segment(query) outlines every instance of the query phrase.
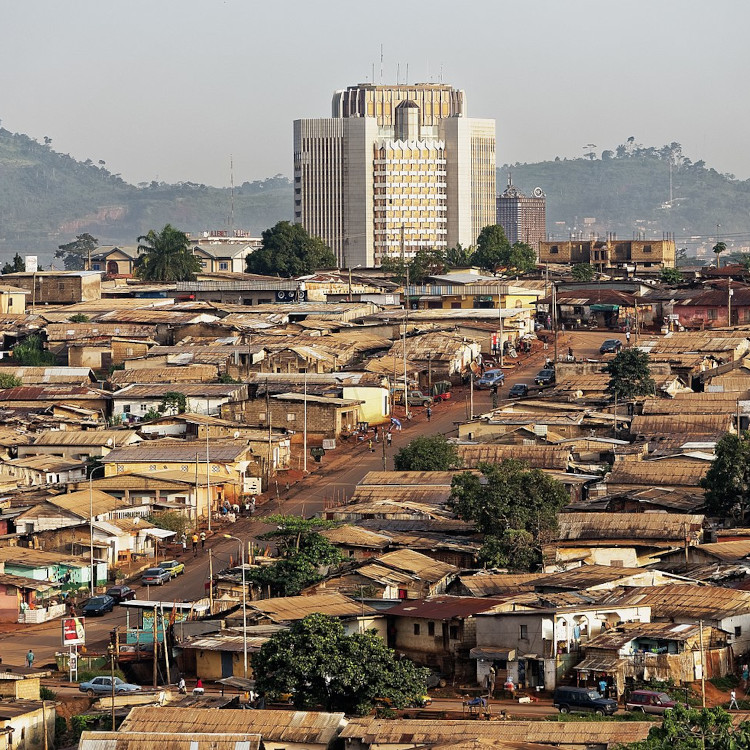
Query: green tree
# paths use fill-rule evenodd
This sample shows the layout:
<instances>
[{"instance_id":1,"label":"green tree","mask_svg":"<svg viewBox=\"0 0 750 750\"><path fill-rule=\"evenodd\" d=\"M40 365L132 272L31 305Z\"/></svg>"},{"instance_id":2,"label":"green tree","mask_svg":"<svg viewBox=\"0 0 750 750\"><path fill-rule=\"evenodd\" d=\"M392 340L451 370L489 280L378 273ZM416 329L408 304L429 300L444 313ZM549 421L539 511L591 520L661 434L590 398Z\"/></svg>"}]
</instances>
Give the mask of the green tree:
<instances>
[{"instance_id":1,"label":"green tree","mask_svg":"<svg viewBox=\"0 0 750 750\"><path fill-rule=\"evenodd\" d=\"M178 537L187 531L190 522L188 518L178 511L165 511L152 514L146 516L146 520L153 524L156 527L170 531L174 531Z\"/></svg>"},{"instance_id":2,"label":"green tree","mask_svg":"<svg viewBox=\"0 0 750 750\"><path fill-rule=\"evenodd\" d=\"M470 246L464 248L460 242L453 247L448 249L445 256L447 266L452 267L467 267L471 266L473 262L474 248Z\"/></svg>"},{"instance_id":3,"label":"green tree","mask_svg":"<svg viewBox=\"0 0 750 750\"><path fill-rule=\"evenodd\" d=\"M622 349L603 369L610 377L607 388L607 392L619 400L629 400L641 396L652 394L655 390L655 384L651 376L649 355L637 348Z\"/></svg>"},{"instance_id":4,"label":"green tree","mask_svg":"<svg viewBox=\"0 0 750 750\"><path fill-rule=\"evenodd\" d=\"M98 239L87 233L80 234L71 242L64 244L58 246L55 257L62 257L65 269L68 270L82 270L86 267L91 254L95 251L99 243Z\"/></svg>"},{"instance_id":5,"label":"green tree","mask_svg":"<svg viewBox=\"0 0 750 750\"><path fill-rule=\"evenodd\" d=\"M336 522L327 521L322 519L305 519L295 516L272 515L267 518L268 523L277 527L259 536L260 539L274 541L281 557L271 565L253 569L247 575L247 580L265 590L270 588L272 595L291 596L299 594L303 589L323 579L323 570L329 566L338 564L343 559L338 549L318 532L336 526Z\"/></svg>"},{"instance_id":6,"label":"green tree","mask_svg":"<svg viewBox=\"0 0 750 750\"><path fill-rule=\"evenodd\" d=\"M679 703L675 708L665 713L661 724L653 726L645 740L620 746L629 750L748 750L750 746L750 722L744 721L735 727L730 714L720 707L712 708L689 708Z\"/></svg>"},{"instance_id":7,"label":"green tree","mask_svg":"<svg viewBox=\"0 0 750 750\"><path fill-rule=\"evenodd\" d=\"M717 267L721 267L720 259L720 255L727 250L727 245L722 241L718 241L711 250L716 254L717 260Z\"/></svg>"},{"instance_id":8,"label":"green tree","mask_svg":"<svg viewBox=\"0 0 750 750\"><path fill-rule=\"evenodd\" d=\"M660 276L660 282L667 284L677 284L682 282L683 278L681 272L676 268L662 268Z\"/></svg>"},{"instance_id":9,"label":"green tree","mask_svg":"<svg viewBox=\"0 0 750 750\"><path fill-rule=\"evenodd\" d=\"M396 470L403 471L446 471L460 467L460 461L456 447L441 434L417 437L406 446L400 449L394 457L394 465Z\"/></svg>"},{"instance_id":10,"label":"green tree","mask_svg":"<svg viewBox=\"0 0 750 750\"><path fill-rule=\"evenodd\" d=\"M0 389L4 389L18 387L22 385L22 380L14 375L10 373L0 373Z\"/></svg>"},{"instance_id":11,"label":"green tree","mask_svg":"<svg viewBox=\"0 0 750 750\"><path fill-rule=\"evenodd\" d=\"M538 469L528 469L525 464L514 459L507 459L498 464L480 466L481 475L464 471L453 478L450 504L460 518L473 521L486 540L479 554L485 564L503 566L518 570L531 570L541 563L542 545L551 540L551 533L557 528L557 514L568 502L568 493L561 483Z\"/></svg>"},{"instance_id":12,"label":"green tree","mask_svg":"<svg viewBox=\"0 0 750 750\"><path fill-rule=\"evenodd\" d=\"M425 694L427 670L416 666L408 659L397 659L394 653L374 631L347 635L341 622L337 619L320 614L312 614L292 624L290 628L274 634L253 659L253 665L257 688L262 693L272 696L290 692L296 709L321 707L327 711L342 711L348 714L366 714L371 710L376 699L388 699L394 708L401 708L418 701Z\"/></svg>"},{"instance_id":13,"label":"green tree","mask_svg":"<svg viewBox=\"0 0 750 750\"><path fill-rule=\"evenodd\" d=\"M591 264L585 263L581 263L573 266L572 269L571 274L574 280L580 282L589 282L594 279L596 272L595 268Z\"/></svg>"},{"instance_id":14,"label":"green tree","mask_svg":"<svg viewBox=\"0 0 750 750\"><path fill-rule=\"evenodd\" d=\"M287 221L280 221L273 227L262 232L262 247L246 256L246 269L248 273L293 277L312 273L317 270L336 267L337 263L335 256L329 247L319 238L310 236L301 224L292 224Z\"/></svg>"},{"instance_id":15,"label":"green tree","mask_svg":"<svg viewBox=\"0 0 750 750\"><path fill-rule=\"evenodd\" d=\"M181 414L186 412L188 404L185 394L177 391L169 391L164 394L161 402L156 410L161 414Z\"/></svg>"},{"instance_id":16,"label":"green tree","mask_svg":"<svg viewBox=\"0 0 750 750\"><path fill-rule=\"evenodd\" d=\"M387 255L381 259L381 271L389 277L393 281L399 284L405 283L406 277L406 263L399 257Z\"/></svg>"},{"instance_id":17,"label":"green tree","mask_svg":"<svg viewBox=\"0 0 750 750\"><path fill-rule=\"evenodd\" d=\"M50 352L44 349L42 338L35 334L28 337L23 341L15 345L12 349L14 363L19 366L25 366L40 367L53 365L56 363L55 356Z\"/></svg>"},{"instance_id":18,"label":"green tree","mask_svg":"<svg viewBox=\"0 0 750 750\"><path fill-rule=\"evenodd\" d=\"M473 257L473 263L484 270L494 273L498 267L508 265L510 258L511 247L506 235L502 226L497 224L485 226L481 231L477 240L477 248Z\"/></svg>"},{"instance_id":19,"label":"green tree","mask_svg":"<svg viewBox=\"0 0 750 750\"><path fill-rule=\"evenodd\" d=\"M89 317L82 313L78 313L73 315L68 320L73 323L85 323L89 322Z\"/></svg>"},{"instance_id":20,"label":"green tree","mask_svg":"<svg viewBox=\"0 0 750 750\"><path fill-rule=\"evenodd\" d=\"M445 255L442 250L437 249L427 250L421 248L409 262L409 277L410 283L417 284L422 284L427 276L438 274L442 274L446 269L446 262Z\"/></svg>"},{"instance_id":21,"label":"green tree","mask_svg":"<svg viewBox=\"0 0 750 750\"><path fill-rule=\"evenodd\" d=\"M521 242L516 242L511 246L507 263L509 270L518 273L524 273L532 271L536 269L536 254L533 248L528 244Z\"/></svg>"},{"instance_id":22,"label":"green tree","mask_svg":"<svg viewBox=\"0 0 750 750\"><path fill-rule=\"evenodd\" d=\"M14 256L12 263L6 263L3 265L1 273L6 274L20 272L25 272L25 262L23 258L17 253Z\"/></svg>"},{"instance_id":23,"label":"green tree","mask_svg":"<svg viewBox=\"0 0 750 750\"><path fill-rule=\"evenodd\" d=\"M734 514L744 519L750 507L750 433L744 431L741 435L725 434L716 445L715 458L705 476L700 483L705 490L706 507L711 515L724 518Z\"/></svg>"},{"instance_id":24,"label":"green tree","mask_svg":"<svg viewBox=\"0 0 750 750\"><path fill-rule=\"evenodd\" d=\"M138 249L139 255L135 262L135 273L141 280L157 282L192 281L202 268L201 261L193 254L187 234L167 223L161 231L150 230L147 234L138 237Z\"/></svg>"}]
</instances>

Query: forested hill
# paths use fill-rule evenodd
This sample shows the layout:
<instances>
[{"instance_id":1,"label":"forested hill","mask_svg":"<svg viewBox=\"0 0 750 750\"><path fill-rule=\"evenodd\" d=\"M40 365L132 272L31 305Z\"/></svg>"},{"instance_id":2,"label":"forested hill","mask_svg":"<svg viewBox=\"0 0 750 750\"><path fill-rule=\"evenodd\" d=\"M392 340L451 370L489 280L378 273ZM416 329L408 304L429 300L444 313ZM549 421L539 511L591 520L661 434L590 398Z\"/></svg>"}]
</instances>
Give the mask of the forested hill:
<instances>
[{"instance_id":1,"label":"forested hill","mask_svg":"<svg viewBox=\"0 0 750 750\"><path fill-rule=\"evenodd\" d=\"M135 186L110 173L103 162L81 162L53 150L49 138L43 143L0 128L0 259L6 260L15 252L37 252L43 265L49 263L58 245L71 241L78 234L89 232L103 244L134 244L138 236L169 223L189 233L230 227L231 191L189 182L172 185L154 182ZM570 232L613 231L625 239L640 229L655 237L666 231L673 232L682 245L698 245L684 240L692 236L714 237L717 223L721 225L720 235L729 245L750 243L750 181L740 181L686 158L677 142L659 149L640 146L632 138L612 151L590 152L586 158L512 165L513 183L528 195L539 185L547 195L547 230L556 237L567 237ZM280 176L241 184L234 191L234 226L258 234L278 221L292 218L292 185L286 177ZM506 186L508 165L498 169L499 192ZM672 202L669 187L670 162L672 166ZM584 222L585 217L596 219L594 224Z\"/></svg>"},{"instance_id":2,"label":"forested hill","mask_svg":"<svg viewBox=\"0 0 750 750\"><path fill-rule=\"evenodd\" d=\"M674 232L679 244L697 246L685 239L694 236L712 239L716 234L716 224L720 224L720 235L729 245L750 244L750 180L738 181L731 175L717 173L701 161L693 162L682 154L680 144L674 143L660 148L642 147L629 138L626 143L600 155L592 151L585 158L556 160L541 163L506 165L498 170L498 194L506 188L509 169L515 186L528 195L539 185L547 195L547 229L556 238L567 238L571 231L597 231L601 234L613 231L625 240L641 229L649 236L660 236L662 231ZM670 204L670 161L672 165L672 199ZM583 223L586 217L596 219L595 224Z\"/></svg>"},{"instance_id":3,"label":"forested hill","mask_svg":"<svg viewBox=\"0 0 750 750\"><path fill-rule=\"evenodd\" d=\"M87 231L104 244L135 244L137 237L169 222L185 231L196 232L229 227L232 200L229 188L220 189L194 183L167 184L154 182L138 186L129 184L107 170L103 162L79 162L68 155L55 152L49 142L42 144L22 134L13 134L0 127L0 257L5 258L16 251L36 251L47 264L58 246ZM281 175L261 181L247 182L234 188L234 227L248 230L257 235L280 220L290 220L292 215L292 188L288 179Z\"/></svg>"}]
</instances>

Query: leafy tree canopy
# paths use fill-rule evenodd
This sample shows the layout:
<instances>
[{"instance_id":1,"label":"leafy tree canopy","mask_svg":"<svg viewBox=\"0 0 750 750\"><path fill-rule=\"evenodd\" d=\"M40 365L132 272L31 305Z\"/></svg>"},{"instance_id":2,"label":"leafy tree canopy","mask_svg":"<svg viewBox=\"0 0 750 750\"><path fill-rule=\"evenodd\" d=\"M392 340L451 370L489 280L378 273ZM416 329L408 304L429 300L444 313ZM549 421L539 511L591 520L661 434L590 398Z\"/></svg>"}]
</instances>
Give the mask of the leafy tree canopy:
<instances>
[{"instance_id":1,"label":"leafy tree canopy","mask_svg":"<svg viewBox=\"0 0 750 750\"><path fill-rule=\"evenodd\" d=\"M159 528L176 532L179 537L188 530L189 520L181 513L177 511L165 511L157 513L150 514L145 519Z\"/></svg>"},{"instance_id":2,"label":"leafy tree canopy","mask_svg":"<svg viewBox=\"0 0 750 750\"><path fill-rule=\"evenodd\" d=\"M637 348L622 349L605 367L604 371L610 375L607 392L619 399L627 400L654 393L655 384L651 376L649 355Z\"/></svg>"},{"instance_id":3,"label":"leafy tree canopy","mask_svg":"<svg viewBox=\"0 0 750 750\"><path fill-rule=\"evenodd\" d=\"M77 236L75 240L65 244L59 245L54 257L62 257L65 269L68 270L84 270L89 255L95 251L99 243L99 241L87 232Z\"/></svg>"},{"instance_id":4,"label":"leafy tree canopy","mask_svg":"<svg viewBox=\"0 0 750 750\"><path fill-rule=\"evenodd\" d=\"M251 273L292 277L308 274L320 269L337 267L337 261L331 249L319 238L310 236L301 224L292 224L287 221L280 221L273 227L262 232L262 247L246 256L246 271Z\"/></svg>"},{"instance_id":5,"label":"leafy tree canopy","mask_svg":"<svg viewBox=\"0 0 750 750\"><path fill-rule=\"evenodd\" d=\"M428 276L444 273L447 266L445 254L442 250L436 249L430 250L420 249L411 260L409 264L409 279L412 284L422 284Z\"/></svg>"},{"instance_id":6,"label":"leafy tree canopy","mask_svg":"<svg viewBox=\"0 0 750 750\"><path fill-rule=\"evenodd\" d=\"M0 389L4 389L18 387L23 384L21 379L10 373L4 373L0 372Z\"/></svg>"},{"instance_id":7,"label":"leafy tree canopy","mask_svg":"<svg viewBox=\"0 0 750 750\"><path fill-rule=\"evenodd\" d=\"M69 318L69 321L73 323L85 323L89 322L89 317L82 313L76 313Z\"/></svg>"},{"instance_id":8,"label":"leafy tree canopy","mask_svg":"<svg viewBox=\"0 0 750 750\"><path fill-rule=\"evenodd\" d=\"M25 262L23 258L17 253L14 256L12 263L6 263L3 265L1 273L6 274L20 272L25 272Z\"/></svg>"},{"instance_id":9,"label":"leafy tree canopy","mask_svg":"<svg viewBox=\"0 0 750 750\"><path fill-rule=\"evenodd\" d=\"M253 659L257 690L270 696L291 693L294 706L300 710L321 707L327 711L341 711L351 714L365 714L372 709L375 699L389 699L395 708L404 707L418 700L425 694L427 670L415 666L411 661L397 658L374 631L346 635L340 620L320 614L312 614L293 624L290 629L274 634Z\"/></svg>"},{"instance_id":10,"label":"leafy tree canopy","mask_svg":"<svg viewBox=\"0 0 750 750\"><path fill-rule=\"evenodd\" d=\"M55 356L49 351L44 349L43 343L41 337L37 335L31 335L21 342L15 345L12 349L14 362L19 366L27 366L38 367L55 365L56 361Z\"/></svg>"},{"instance_id":11,"label":"leafy tree canopy","mask_svg":"<svg viewBox=\"0 0 750 750\"><path fill-rule=\"evenodd\" d=\"M201 261L193 254L187 234L175 228L170 224L166 224L161 231L150 230L147 234L138 237L138 249L139 255L135 262L135 273L141 280L158 282L171 281L192 281L202 268Z\"/></svg>"},{"instance_id":12,"label":"leafy tree canopy","mask_svg":"<svg viewBox=\"0 0 750 750\"><path fill-rule=\"evenodd\" d=\"M676 284L680 283L683 279L681 272L676 268L663 268L660 275L660 279L662 283L669 284Z\"/></svg>"},{"instance_id":13,"label":"leafy tree canopy","mask_svg":"<svg viewBox=\"0 0 750 750\"><path fill-rule=\"evenodd\" d=\"M678 703L677 707L664 713L662 723L651 728L646 740L621 746L629 750L747 750L750 746L750 722L745 721L734 727L731 715L721 708L688 708Z\"/></svg>"},{"instance_id":14,"label":"leafy tree canopy","mask_svg":"<svg viewBox=\"0 0 750 750\"><path fill-rule=\"evenodd\" d=\"M521 273L525 273L536 269L536 253L530 245L522 242L516 242L511 247L505 264L510 272Z\"/></svg>"},{"instance_id":15,"label":"leafy tree canopy","mask_svg":"<svg viewBox=\"0 0 750 750\"><path fill-rule=\"evenodd\" d=\"M270 589L273 595L288 596L297 595L305 588L323 579L322 570L343 560L338 549L319 533L323 529L335 527L337 523L320 519L305 519L294 516L273 515L268 517L267 522L278 527L264 534L259 538L275 542L281 558L271 565L251 570L247 575L247 579L264 590Z\"/></svg>"},{"instance_id":16,"label":"leafy tree canopy","mask_svg":"<svg viewBox=\"0 0 750 750\"><path fill-rule=\"evenodd\" d=\"M592 281L594 278L596 273L595 269L591 264L585 263L573 265L571 273L572 276L575 281L584 282Z\"/></svg>"},{"instance_id":17,"label":"leafy tree canopy","mask_svg":"<svg viewBox=\"0 0 750 750\"><path fill-rule=\"evenodd\" d=\"M446 265L450 267L467 267L473 265L473 260L474 250L473 246L465 247L464 248L460 242L453 247L448 249L445 256L446 260Z\"/></svg>"},{"instance_id":18,"label":"leafy tree canopy","mask_svg":"<svg viewBox=\"0 0 750 750\"><path fill-rule=\"evenodd\" d=\"M440 434L434 435L417 437L406 446L400 449L394 458L395 469L399 471L446 471L460 467L460 461L456 447Z\"/></svg>"},{"instance_id":19,"label":"leafy tree canopy","mask_svg":"<svg viewBox=\"0 0 750 750\"><path fill-rule=\"evenodd\" d=\"M500 224L485 226L481 231L477 240L477 247L472 258L472 262L484 270L494 273L499 266L507 265L510 257L511 247L503 228Z\"/></svg>"},{"instance_id":20,"label":"leafy tree canopy","mask_svg":"<svg viewBox=\"0 0 750 750\"><path fill-rule=\"evenodd\" d=\"M465 472L453 477L450 503L459 517L475 522L479 531L486 536L480 555L486 565L508 567L518 570L531 570L541 562L541 549L557 526L557 513L568 501L568 495L562 484L540 470L527 468L525 464L514 459L507 459L498 464L480 466L481 475Z\"/></svg>"},{"instance_id":21,"label":"leafy tree canopy","mask_svg":"<svg viewBox=\"0 0 750 750\"><path fill-rule=\"evenodd\" d=\"M181 414L187 412L187 399L184 393L173 391L169 391L165 393L161 402L157 409L160 414L168 413L169 414Z\"/></svg>"},{"instance_id":22,"label":"leafy tree canopy","mask_svg":"<svg viewBox=\"0 0 750 750\"><path fill-rule=\"evenodd\" d=\"M706 491L706 506L711 515L723 518L734 514L744 518L750 508L750 433L744 431L741 435L725 434L716 445L715 458L700 484Z\"/></svg>"}]
</instances>

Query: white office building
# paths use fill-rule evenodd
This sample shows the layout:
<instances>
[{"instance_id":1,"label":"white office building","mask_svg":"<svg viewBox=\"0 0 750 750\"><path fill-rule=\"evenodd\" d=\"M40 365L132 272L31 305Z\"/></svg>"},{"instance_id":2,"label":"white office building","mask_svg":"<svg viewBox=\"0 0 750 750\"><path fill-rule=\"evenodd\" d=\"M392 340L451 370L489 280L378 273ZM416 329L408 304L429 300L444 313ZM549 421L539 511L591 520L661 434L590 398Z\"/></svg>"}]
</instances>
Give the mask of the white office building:
<instances>
[{"instance_id":1,"label":"white office building","mask_svg":"<svg viewBox=\"0 0 750 750\"><path fill-rule=\"evenodd\" d=\"M341 266L379 266L385 256L412 257L419 249L448 248L459 242L466 246L474 244L483 226L495 223L496 180L495 175L495 121L465 117L465 93L442 84L382 86L363 84L334 93L332 118L295 120L294 125L295 220L311 234L322 238L333 250Z\"/></svg>"}]
</instances>

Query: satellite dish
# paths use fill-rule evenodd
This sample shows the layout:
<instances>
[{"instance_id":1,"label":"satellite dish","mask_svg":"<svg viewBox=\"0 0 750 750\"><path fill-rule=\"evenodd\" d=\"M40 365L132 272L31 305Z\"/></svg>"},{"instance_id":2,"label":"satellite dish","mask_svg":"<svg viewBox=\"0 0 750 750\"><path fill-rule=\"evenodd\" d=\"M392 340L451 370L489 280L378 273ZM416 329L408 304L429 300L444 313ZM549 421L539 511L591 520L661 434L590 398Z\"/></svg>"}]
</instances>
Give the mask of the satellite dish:
<instances>
[{"instance_id":1,"label":"satellite dish","mask_svg":"<svg viewBox=\"0 0 750 750\"><path fill-rule=\"evenodd\" d=\"M533 191L533 196L537 198L540 198L544 196L544 193L541 187L535 187Z\"/></svg>"},{"instance_id":2,"label":"satellite dish","mask_svg":"<svg viewBox=\"0 0 750 750\"><path fill-rule=\"evenodd\" d=\"M240 432L239 431L235 431L233 437L234 435L234 439L235 439L239 438L240 434Z\"/></svg>"}]
</instances>

